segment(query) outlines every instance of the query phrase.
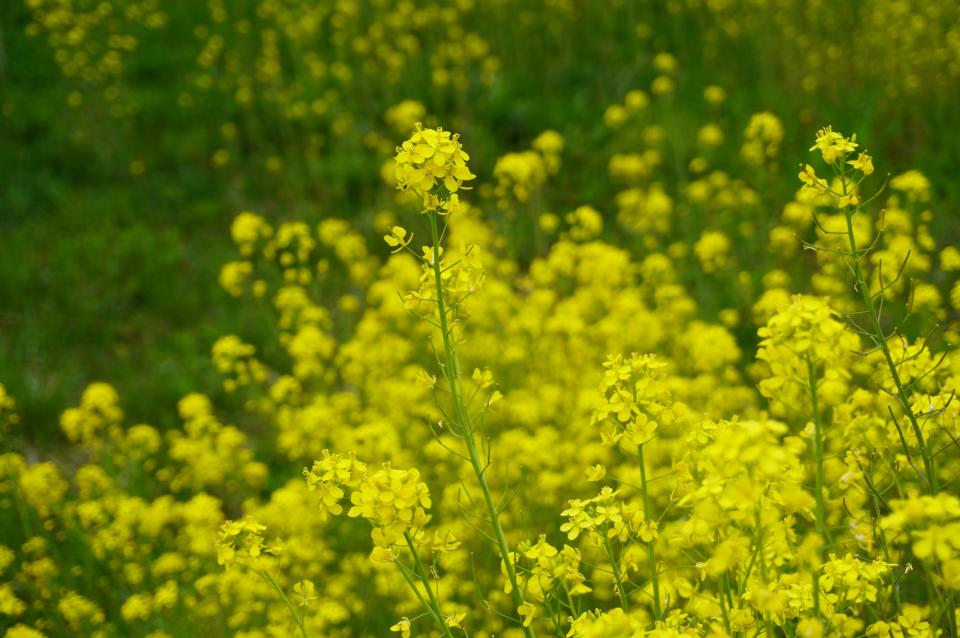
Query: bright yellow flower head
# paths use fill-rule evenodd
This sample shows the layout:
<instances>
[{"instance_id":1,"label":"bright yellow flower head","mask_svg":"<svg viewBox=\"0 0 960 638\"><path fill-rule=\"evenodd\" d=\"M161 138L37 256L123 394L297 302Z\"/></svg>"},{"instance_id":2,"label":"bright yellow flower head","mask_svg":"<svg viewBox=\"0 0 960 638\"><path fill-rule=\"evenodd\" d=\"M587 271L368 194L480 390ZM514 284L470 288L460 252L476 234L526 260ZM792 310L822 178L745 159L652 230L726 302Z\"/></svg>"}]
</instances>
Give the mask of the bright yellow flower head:
<instances>
[{"instance_id":1,"label":"bright yellow flower head","mask_svg":"<svg viewBox=\"0 0 960 638\"><path fill-rule=\"evenodd\" d=\"M527 628L531 623L537 614L537 610L535 606L528 602L526 602L519 606L517 610L523 619L523 625Z\"/></svg>"},{"instance_id":2,"label":"bright yellow flower head","mask_svg":"<svg viewBox=\"0 0 960 638\"><path fill-rule=\"evenodd\" d=\"M874 171L874 167L871 156L866 152L860 152L856 159L846 162L855 169L861 172L865 175L871 175Z\"/></svg>"},{"instance_id":3,"label":"bright yellow flower head","mask_svg":"<svg viewBox=\"0 0 960 638\"><path fill-rule=\"evenodd\" d=\"M277 549L265 546L263 533L267 530L265 526L251 520L226 521L220 528L217 543L217 553L218 563L227 568L240 561L248 562L255 561L265 554L277 554Z\"/></svg>"},{"instance_id":4,"label":"bright yellow flower head","mask_svg":"<svg viewBox=\"0 0 960 638\"><path fill-rule=\"evenodd\" d=\"M396 167L395 174L399 190L410 190L422 197L425 210L435 210L439 212L449 212L458 207L459 203L456 193L462 187L464 182L475 178L466 165L469 158L459 141L459 136L440 129L422 129L419 124L411 137L396 149Z\"/></svg>"},{"instance_id":5,"label":"bright yellow flower head","mask_svg":"<svg viewBox=\"0 0 960 638\"><path fill-rule=\"evenodd\" d=\"M820 150L824 161L828 164L833 164L855 150L857 146L855 135L848 139L840 133L833 131L831 126L826 126L818 132L815 145L808 150Z\"/></svg>"}]
</instances>

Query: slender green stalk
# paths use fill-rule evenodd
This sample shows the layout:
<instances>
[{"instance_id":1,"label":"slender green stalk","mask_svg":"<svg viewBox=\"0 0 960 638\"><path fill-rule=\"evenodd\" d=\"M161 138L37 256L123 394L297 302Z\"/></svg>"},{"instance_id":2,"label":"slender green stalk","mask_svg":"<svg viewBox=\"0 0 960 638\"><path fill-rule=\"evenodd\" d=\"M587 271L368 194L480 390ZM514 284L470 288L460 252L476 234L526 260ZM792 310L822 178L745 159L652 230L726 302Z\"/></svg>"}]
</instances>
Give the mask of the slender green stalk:
<instances>
[{"instance_id":1,"label":"slender green stalk","mask_svg":"<svg viewBox=\"0 0 960 638\"><path fill-rule=\"evenodd\" d=\"M649 565L651 570L651 580L653 591L654 615L657 620L662 619L662 614L660 598L658 568L654 543L655 539L647 543L647 549ZM654 519L651 502L648 493L646 472L644 454L644 446L640 444L638 452L641 477L641 491L644 508L644 518L649 521Z\"/></svg>"},{"instance_id":2,"label":"slender green stalk","mask_svg":"<svg viewBox=\"0 0 960 638\"><path fill-rule=\"evenodd\" d=\"M610 544L609 536L604 535L604 546L609 560L610 560L617 590L620 600L621 606L624 611L629 611L629 604L624 587L622 575L619 563Z\"/></svg>"},{"instance_id":3,"label":"slender green stalk","mask_svg":"<svg viewBox=\"0 0 960 638\"><path fill-rule=\"evenodd\" d=\"M728 581L726 578L726 573L724 573L724 577L721 581L723 591L719 592L717 597L720 605L723 623L727 634L732 636L732 629L729 616L728 605Z\"/></svg>"},{"instance_id":4,"label":"slender green stalk","mask_svg":"<svg viewBox=\"0 0 960 638\"><path fill-rule=\"evenodd\" d=\"M883 552L884 561L889 564L893 564L885 532L883 527L877 523L881 517L881 511L878 492L868 476L867 471L861 468L870 495L874 506L874 533ZM902 610L903 605L901 599L899 582L897 574L892 570L889 572L891 580L891 588L897 607L898 615Z\"/></svg>"},{"instance_id":5,"label":"slender green stalk","mask_svg":"<svg viewBox=\"0 0 960 638\"><path fill-rule=\"evenodd\" d=\"M909 401L909 397L900 377L898 368L891 354L880 320L880 315L877 309L862 267L862 254L858 248L853 226L853 215L860 210L859 206L855 208L845 207L844 212L846 220L847 234L856 286L861 295L871 322L872 333L871 338L881 350L896 388L895 398L908 419L919 446L930 493L936 495L940 490L933 456L924 439L923 434ZM843 195L847 193L846 181L844 172L843 187Z\"/></svg>"},{"instance_id":6,"label":"slender green stalk","mask_svg":"<svg viewBox=\"0 0 960 638\"><path fill-rule=\"evenodd\" d=\"M437 625L444 631L444 635L452 638L452 634L439 610L435 609L429 600L424 597L419 588L408 572L408 567L398 565L398 568L408 585L422 605L433 618Z\"/></svg>"},{"instance_id":7,"label":"slender green stalk","mask_svg":"<svg viewBox=\"0 0 960 638\"><path fill-rule=\"evenodd\" d=\"M460 386L461 377L457 352L452 338L444 295L440 257L440 236L437 211L430 211L428 215L431 229L433 252L432 266L436 290L438 317L444 349L445 361L443 373L447 381L456 419L460 428L473 470L477 478L488 512L502 561L510 583L515 607L519 608L523 603L523 597L518 585L515 567L511 558L511 552L499 518L500 513L494 501L486 476L480 451L474 437L474 431L469 410L464 402ZM535 638L535 632L532 626L521 625L524 635L528 638Z\"/></svg>"},{"instance_id":8,"label":"slender green stalk","mask_svg":"<svg viewBox=\"0 0 960 638\"><path fill-rule=\"evenodd\" d=\"M825 517L825 507L823 497L824 482L823 459L823 446L820 413L817 389L817 383L815 367L808 354L806 361L808 376L808 386L812 405L815 472L815 524L817 533L830 544ZM815 613L820 614L819 597L819 567L815 567L812 574L812 593Z\"/></svg>"},{"instance_id":9,"label":"slender green stalk","mask_svg":"<svg viewBox=\"0 0 960 638\"><path fill-rule=\"evenodd\" d=\"M445 620L439 603L433 591L428 575L417 550L408 532L404 532L404 537L415 563L417 574L423 584L428 596L429 600L424 600L412 580L404 573L408 580L408 584L413 588L415 592L434 617L435 621L446 636L453 638L452 632Z\"/></svg>"},{"instance_id":10,"label":"slender green stalk","mask_svg":"<svg viewBox=\"0 0 960 638\"><path fill-rule=\"evenodd\" d=\"M289 599L284 591L270 574L265 570L253 570L272 586L275 591L279 594L286 605L291 616L298 627L303 638L308 638L308 636L302 619Z\"/></svg>"},{"instance_id":11,"label":"slender green stalk","mask_svg":"<svg viewBox=\"0 0 960 638\"><path fill-rule=\"evenodd\" d=\"M762 518L758 509L757 515L758 545L761 548L759 556L760 562L760 574L765 588L768 584L768 577L765 556L763 552L764 540L764 528L762 524ZM770 619L769 611L763 610L764 632L765 638L770 638L775 636L773 624Z\"/></svg>"},{"instance_id":12,"label":"slender green stalk","mask_svg":"<svg viewBox=\"0 0 960 638\"><path fill-rule=\"evenodd\" d=\"M823 495L825 481L824 476L824 451L822 425L817 389L816 369L814 364L808 356L806 361L808 376L808 385L810 393L814 429L813 436L814 442L816 522L817 531L825 538L828 544L832 543L826 520L826 510Z\"/></svg>"}]
</instances>

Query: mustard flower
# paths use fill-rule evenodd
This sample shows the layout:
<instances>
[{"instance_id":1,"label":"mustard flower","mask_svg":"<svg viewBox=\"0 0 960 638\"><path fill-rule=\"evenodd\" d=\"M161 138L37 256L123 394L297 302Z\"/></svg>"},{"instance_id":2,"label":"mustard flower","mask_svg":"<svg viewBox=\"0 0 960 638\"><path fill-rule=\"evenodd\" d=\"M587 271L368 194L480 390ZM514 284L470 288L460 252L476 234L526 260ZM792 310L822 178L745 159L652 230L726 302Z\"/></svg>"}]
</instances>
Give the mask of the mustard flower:
<instances>
[{"instance_id":1,"label":"mustard flower","mask_svg":"<svg viewBox=\"0 0 960 638\"><path fill-rule=\"evenodd\" d=\"M930 199L931 189L931 184L929 179L920 172L916 170L910 170L892 178L890 182L891 189L905 194L909 200L919 202L925 202Z\"/></svg>"},{"instance_id":2,"label":"mustard flower","mask_svg":"<svg viewBox=\"0 0 960 638\"><path fill-rule=\"evenodd\" d=\"M803 184L803 188L817 192L826 190L828 185L825 179L819 178L816 174L815 169L807 163L799 173L799 179ZM810 218L808 212L804 210L803 215L804 219Z\"/></svg>"},{"instance_id":3,"label":"mustard flower","mask_svg":"<svg viewBox=\"0 0 960 638\"><path fill-rule=\"evenodd\" d=\"M407 133L417 125L427 115L425 105L415 100L405 100L387 109L384 115L384 120L394 128L398 133Z\"/></svg>"},{"instance_id":4,"label":"mustard flower","mask_svg":"<svg viewBox=\"0 0 960 638\"><path fill-rule=\"evenodd\" d=\"M411 632L410 633L411 621L407 617L400 618L402 619L390 627L391 631L400 633L402 638L410 638Z\"/></svg>"},{"instance_id":5,"label":"mustard flower","mask_svg":"<svg viewBox=\"0 0 960 638\"><path fill-rule=\"evenodd\" d=\"M523 626L529 627L533 620L538 614L536 606L529 602L525 602L517 608L518 614L523 618Z\"/></svg>"},{"instance_id":6,"label":"mustard flower","mask_svg":"<svg viewBox=\"0 0 960 638\"><path fill-rule=\"evenodd\" d=\"M496 193L500 201L501 208L506 208L509 204L510 197L521 203L529 201L531 197L543 184L547 178L547 166L543 155L534 151L505 154L498 159L494 167L494 175L497 180Z\"/></svg>"},{"instance_id":7,"label":"mustard flower","mask_svg":"<svg viewBox=\"0 0 960 638\"><path fill-rule=\"evenodd\" d=\"M818 131L815 145L810 148L809 151L819 150L823 158L824 162L831 165L844 158L858 147L855 134L852 138L847 138L840 133L833 131L831 126L827 126Z\"/></svg>"},{"instance_id":8,"label":"mustard flower","mask_svg":"<svg viewBox=\"0 0 960 638\"><path fill-rule=\"evenodd\" d=\"M398 253L409 245L413 238L413 234L406 231L403 227L397 226L393 226L390 234L383 237L384 241L392 248L391 253Z\"/></svg>"},{"instance_id":9,"label":"mustard flower","mask_svg":"<svg viewBox=\"0 0 960 638\"><path fill-rule=\"evenodd\" d=\"M751 116L744 133L745 140L741 150L741 155L747 163L757 166L762 166L768 161L776 158L779 152L779 148L784 136L784 128L779 118L768 112L761 112Z\"/></svg>"},{"instance_id":10,"label":"mustard flower","mask_svg":"<svg viewBox=\"0 0 960 638\"><path fill-rule=\"evenodd\" d=\"M866 152L862 152L853 160L849 160L847 163L851 166L865 175L869 175L874 172L874 168L871 156Z\"/></svg>"},{"instance_id":11,"label":"mustard flower","mask_svg":"<svg viewBox=\"0 0 960 638\"><path fill-rule=\"evenodd\" d=\"M26 603L19 599L10 584L4 584L0 586L0 613L10 617L16 617L21 615L27 608Z\"/></svg>"},{"instance_id":12,"label":"mustard flower","mask_svg":"<svg viewBox=\"0 0 960 638\"><path fill-rule=\"evenodd\" d=\"M314 583L310 580L299 580L292 588L295 595L295 599L298 605L305 607L309 605L312 601L316 599L316 589Z\"/></svg>"},{"instance_id":13,"label":"mustard flower","mask_svg":"<svg viewBox=\"0 0 960 638\"><path fill-rule=\"evenodd\" d=\"M466 165L469 158L459 141L459 136L440 129L424 129L418 125L411 137L396 149L396 179L398 188L403 191L409 190L422 198L425 211L451 212L460 208L457 193L463 187L463 183L475 178Z\"/></svg>"},{"instance_id":14,"label":"mustard flower","mask_svg":"<svg viewBox=\"0 0 960 638\"><path fill-rule=\"evenodd\" d=\"M217 562L225 568L231 567L234 563L244 564L246 562L254 563L263 556L277 554L279 549L265 545L263 533L267 530L265 526L254 521L244 520L226 521L220 528L217 541Z\"/></svg>"}]
</instances>

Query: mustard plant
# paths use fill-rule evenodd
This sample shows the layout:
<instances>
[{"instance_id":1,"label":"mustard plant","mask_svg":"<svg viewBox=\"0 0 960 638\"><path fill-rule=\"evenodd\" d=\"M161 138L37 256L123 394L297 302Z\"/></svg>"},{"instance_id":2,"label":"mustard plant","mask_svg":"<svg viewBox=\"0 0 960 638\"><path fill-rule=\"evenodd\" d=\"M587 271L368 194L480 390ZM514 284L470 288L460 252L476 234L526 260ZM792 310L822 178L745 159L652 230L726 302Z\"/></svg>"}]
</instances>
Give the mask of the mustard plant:
<instances>
[{"instance_id":1,"label":"mustard plant","mask_svg":"<svg viewBox=\"0 0 960 638\"><path fill-rule=\"evenodd\" d=\"M501 511L495 500L487 478L487 462L464 387L457 343L461 330L460 313L462 303L478 289L482 274L471 280L468 265L474 247L466 248L456 261L443 260L445 248L443 239L447 229L446 216L462 212L463 206L459 199L459 191L465 187L463 183L475 177L467 167L468 155L463 149L458 136L441 129L424 129L419 126L412 136L396 149L396 179L399 190L412 192L420 201L429 226L430 242L419 255L410 249L406 232L402 227L394 228L392 234L384 238L388 245L409 250L422 262L425 273L421 289L407 295L410 304L426 302L433 307L430 316L423 316L439 330L442 344L442 358L438 363L449 394L450 412L445 411L451 428L462 440L481 493L515 606L519 614L524 607L523 592L518 586L515 559L500 520ZM519 621L526 636L533 638L535 631L529 622Z\"/></svg>"}]
</instances>

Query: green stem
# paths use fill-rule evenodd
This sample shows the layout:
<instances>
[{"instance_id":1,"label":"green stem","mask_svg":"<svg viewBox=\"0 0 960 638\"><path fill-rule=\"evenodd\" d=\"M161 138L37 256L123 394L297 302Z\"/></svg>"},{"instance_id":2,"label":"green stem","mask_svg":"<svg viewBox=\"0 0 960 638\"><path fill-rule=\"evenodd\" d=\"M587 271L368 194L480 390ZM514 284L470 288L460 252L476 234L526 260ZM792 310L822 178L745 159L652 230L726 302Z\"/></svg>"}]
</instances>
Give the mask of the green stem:
<instances>
[{"instance_id":1,"label":"green stem","mask_svg":"<svg viewBox=\"0 0 960 638\"><path fill-rule=\"evenodd\" d=\"M579 606L575 604L569 589L565 581L566 580L561 580L561 585L567 600L568 606L570 610L574 617L579 616Z\"/></svg>"},{"instance_id":2,"label":"green stem","mask_svg":"<svg viewBox=\"0 0 960 638\"><path fill-rule=\"evenodd\" d=\"M908 395L901 380L897 366L891 354L869 286L863 271L861 255L856 240L853 225L853 215L859 210L846 207L844 211L856 285L860 293L871 320L873 331L871 337L882 352L897 391L895 397L902 410L906 414L918 443L927 476L926 477L931 494L935 495L940 491L933 457L923 437L922 431L910 405ZM845 177L842 181L844 196L847 191Z\"/></svg>"},{"instance_id":3,"label":"green stem","mask_svg":"<svg viewBox=\"0 0 960 638\"><path fill-rule=\"evenodd\" d=\"M615 556L608 537L604 535L604 546L608 557L611 563L613 573L617 590L620 600L621 606L624 611L629 611L629 605L624 586L619 563Z\"/></svg>"},{"instance_id":4,"label":"green stem","mask_svg":"<svg viewBox=\"0 0 960 638\"><path fill-rule=\"evenodd\" d=\"M417 574L425 588L429 599L429 604L421 598L421 602L426 604L438 625L445 635L453 638L453 635L443 616L439 603L434 593L424 565L414 544L408 532L404 531L404 537L417 569ZM411 585L417 592L415 584L409 581Z\"/></svg>"},{"instance_id":5,"label":"green stem","mask_svg":"<svg viewBox=\"0 0 960 638\"><path fill-rule=\"evenodd\" d=\"M442 628L446 628L445 635L451 636L450 630L446 626L444 619L438 610L434 609L430 601L427 600L420 591L417 583L413 580L408 572L409 568L398 563L398 569L410 588L423 606L434 619L437 625Z\"/></svg>"},{"instance_id":6,"label":"green stem","mask_svg":"<svg viewBox=\"0 0 960 638\"><path fill-rule=\"evenodd\" d=\"M822 426L817 389L817 383L815 365L808 356L806 361L808 374L808 384L811 398L814 429L813 435L814 443L815 477L816 525L817 530L826 540L828 545L833 543L829 533L826 520L826 510L823 495L825 481L824 476L824 452Z\"/></svg>"},{"instance_id":7,"label":"green stem","mask_svg":"<svg viewBox=\"0 0 960 638\"><path fill-rule=\"evenodd\" d=\"M662 619L662 614L660 598L658 570L655 547L655 538L647 544L648 560L651 572L651 580L653 591L654 615L657 621ZM652 507L648 492L644 453L644 446L640 445L638 451L640 472L641 474L641 491L644 508L644 518L648 521L653 521L654 519Z\"/></svg>"},{"instance_id":8,"label":"green stem","mask_svg":"<svg viewBox=\"0 0 960 638\"><path fill-rule=\"evenodd\" d=\"M307 638L307 633L301 617L298 614L295 608L284 591L267 571L253 570L258 574L272 586L279 594L285 603L288 609L290 614L298 627L303 638Z\"/></svg>"},{"instance_id":9,"label":"green stem","mask_svg":"<svg viewBox=\"0 0 960 638\"><path fill-rule=\"evenodd\" d=\"M823 465L823 449L815 367L808 354L806 361L808 374L808 385L812 405L814 450L815 472L815 526L819 535L830 543L825 518L825 507L823 497L824 478ZM812 591L814 610L816 614L820 615L819 596L819 566L815 566L812 573Z\"/></svg>"},{"instance_id":10,"label":"green stem","mask_svg":"<svg viewBox=\"0 0 960 638\"><path fill-rule=\"evenodd\" d=\"M726 588L727 590L728 582L725 577L721 582L723 586L723 591L718 592L718 596L717 597L720 604L723 623L726 631L727 635L732 635L732 630L730 622L728 609L727 607L728 601Z\"/></svg>"},{"instance_id":11,"label":"green stem","mask_svg":"<svg viewBox=\"0 0 960 638\"><path fill-rule=\"evenodd\" d=\"M764 552L764 528L762 524L762 518L758 508L757 516L758 544L761 547L759 556L760 560L760 572L762 581L765 588L769 585ZM769 611L764 611L763 615L765 631L765 638L770 638L775 636L774 631L773 624L770 619Z\"/></svg>"},{"instance_id":12,"label":"green stem","mask_svg":"<svg viewBox=\"0 0 960 638\"><path fill-rule=\"evenodd\" d=\"M873 526L874 534L877 539L882 550L885 564L893 564L884 528L878 523L881 517L881 498L874 484L869 477L868 470L858 464L867 486L867 491L871 498L874 508L874 515ZM898 614L902 612L902 602L899 583L897 574L892 570L888 571L891 582L891 588L897 607Z\"/></svg>"},{"instance_id":13,"label":"green stem","mask_svg":"<svg viewBox=\"0 0 960 638\"><path fill-rule=\"evenodd\" d=\"M445 354L444 375L448 383L455 414L467 449L471 465L477 478L488 512L498 547L512 590L513 601L517 609L523 604L523 597L518 585L516 570L511 559L511 552L499 518L500 513L495 503L486 477L480 452L475 440L469 411L464 403L460 388L460 376L459 363L456 350L452 340L444 297L440 259L440 235L438 225L438 213L432 210L428 215L430 222L433 250L433 269L437 299L438 316ZM536 634L532 626L525 626L520 622L521 627L526 638L535 638Z\"/></svg>"}]
</instances>

